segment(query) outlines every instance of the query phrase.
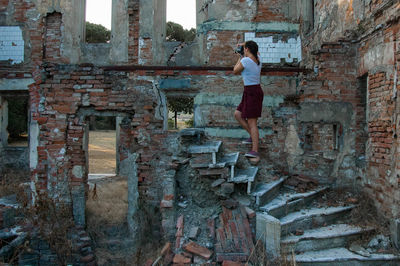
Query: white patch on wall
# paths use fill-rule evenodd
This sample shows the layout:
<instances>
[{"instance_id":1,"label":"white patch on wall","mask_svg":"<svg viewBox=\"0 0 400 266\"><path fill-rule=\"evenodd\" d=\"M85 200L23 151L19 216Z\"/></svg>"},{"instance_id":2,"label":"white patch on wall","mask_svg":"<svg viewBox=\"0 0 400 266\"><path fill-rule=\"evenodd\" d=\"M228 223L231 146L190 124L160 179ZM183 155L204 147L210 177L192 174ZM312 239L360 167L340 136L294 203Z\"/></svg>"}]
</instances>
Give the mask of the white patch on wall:
<instances>
[{"instance_id":1,"label":"white patch on wall","mask_svg":"<svg viewBox=\"0 0 400 266\"><path fill-rule=\"evenodd\" d=\"M272 36L266 37L256 37L254 32L245 33L245 41L254 40L258 45L262 63L280 63L281 59L285 59L286 62L291 63L295 61L299 62L302 60L301 51L301 40L299 36L295 38L290 38L286 41L279 40L274 42L274 38Z\"/></svg>"},{"instance_id":2,"label":"white patch on wall","mask_svg":"<svg viewBox=\"0 0 400 266\"><path fill-rule=\"evenodd\" d=\"M10 60L11 64L22 63L24 60L24 41L22 35L22 30L17 26L0 26L0 61L6 61Z\"/></svg>"}]
</instances>

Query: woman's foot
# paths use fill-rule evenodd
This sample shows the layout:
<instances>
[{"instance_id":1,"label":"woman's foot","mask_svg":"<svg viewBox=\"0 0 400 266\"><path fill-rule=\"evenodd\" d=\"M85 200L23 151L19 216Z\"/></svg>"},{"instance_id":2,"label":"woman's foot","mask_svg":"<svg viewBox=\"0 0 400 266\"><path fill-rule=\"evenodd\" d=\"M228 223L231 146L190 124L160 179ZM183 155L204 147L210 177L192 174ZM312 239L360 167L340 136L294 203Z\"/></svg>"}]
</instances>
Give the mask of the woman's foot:
<instances>
[{"instance_id":1,"label":"woman's foot","mask_svg":"<svg viewBox=\"0 0 400 266\"><path fill-rule=\"evenodd\" d=\"M242 141L242 144L252 144L252 139L250 138L247 139Z\"/></svg>"},{"instance_id":2,"label":"woman's foot","mask_svg":"<svg viewBox=\"0 0 400 266\"><path fill-rule=\"evenodd\" d=\"M258 152L252 151L250 151L246 153L245 156L245 157L254 158L258 158L259 156Z\"/></svg>"}]
</instances>

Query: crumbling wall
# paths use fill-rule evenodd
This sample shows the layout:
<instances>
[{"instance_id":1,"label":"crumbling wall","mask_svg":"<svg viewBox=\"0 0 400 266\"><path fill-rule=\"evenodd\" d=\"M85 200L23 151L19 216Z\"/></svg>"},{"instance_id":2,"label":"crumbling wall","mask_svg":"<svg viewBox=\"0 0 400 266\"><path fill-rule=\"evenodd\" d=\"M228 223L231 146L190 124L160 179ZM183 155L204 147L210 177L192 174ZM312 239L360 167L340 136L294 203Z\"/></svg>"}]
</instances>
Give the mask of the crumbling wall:
<instances>
[{"instance_id":1,"label":"crumbling wall","mask_svg":"<svg viewBox=\"0 0 400 266\"><path fill-rule=\"evenodd\" d=\"M353 109L352 118L356 124L351 129L355 142L344 146L350 148L349 156L354 156L348 160L344 156L342 165L356 165L357 172L353 173L349 170L337 172L344 178L355 181L370 194L381 213L388 218L398 217L400 196L397 190L399 181L397 167L397 107L398 71L399 10L400 4L396 1L319 1L314 4L314 27L303 35L303 48L304 64L315 69L319 78L330 88L334 88L339 93L334 96L331 89L323 99L330 99L339 97L341 102L351 103ZM357 49L354 56L345 56L334 59L330 54L335 54L336 47L344 46L348 40ZM333 76L341 72L344 67L345 71L341 74L346 80Z\"/></svg>"},{"instance_id":2,"label":"crumbling wall","mask_svg":"<svg viewBox=\"0 0 400 266\"><path fill-rule=\"evenodd\" d=\"M299 6L292 1L287 2L281 1L270 0L268 1L205 1L197 3L197 13L199 53L202 64L217 65L227 66L236 64L237 58L233 51L237 44L249 40L253 40L259 43L263 63L281 63L281 58L288 59L292 64L293 60L288 58L296 58L296 62L301 61L300 44L300 38L297 44L297 38L299 30L298 15L300 11ZM291 38L296 40L294 43L288 43ZM297 54L294 55L296 48L298 48Z\"/></svg>"},{"instance_id":3,"label":"crumbling wall","mask_svg":"<svg viewBox=\"0 0 400 266\"><path fill-rule=\"evenodd\" d=\"M367 119L369 136L366 156L368 161L367 174L363 180L363 183L366 189L374 199L377 206L386 217L399 217L400 213L399 205L400 201L400 195L398 190L400 179L400 173L398 169L397 151L398 149L398 119L399 109L398 90L400 85L399 80L399 32L400 27L399 18L399 13L396 18L380 25L382 29L368 36L361 42L360 51L361 62L359 68L360 73L368 75L368 114Z\"/></svg>"}]
</instances>

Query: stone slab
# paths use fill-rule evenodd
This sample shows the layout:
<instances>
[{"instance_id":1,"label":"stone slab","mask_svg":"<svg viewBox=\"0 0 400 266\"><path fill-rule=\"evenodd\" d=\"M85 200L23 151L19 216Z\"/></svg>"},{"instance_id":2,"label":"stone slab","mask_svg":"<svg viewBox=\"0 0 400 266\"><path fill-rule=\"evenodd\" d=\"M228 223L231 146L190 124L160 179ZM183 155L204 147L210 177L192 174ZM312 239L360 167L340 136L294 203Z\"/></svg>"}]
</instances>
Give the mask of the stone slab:
<instances>
[{"instance_id":1,"label":"stone slab","mask_svg":"<svg viewBox=\"0 0 400 266\"><path fill-rule=\"evenodd\" d=\"M302 210L297 212L291 213L286 216L282 217L280 220L282 228L282 234L287 234L294 231L299 228L303 230L318 226L325 224L331 224L335 220L343 217L352 210L356 206L352 205L351 206L341 207L343 206L336 207L318 208L314 208Z\"/></svg>"},{"instance_id":2,"label":"stone slab","mask_svg":"<svg viewBox=\"0 0 400 266\"><path fill-rule=\"evenodd\" d=\"M326 191L327 187L323 187L303 193L287 193L279 195L271 201L265 205L261 207L260 206L260 210L267 212L271 215L275 217L282 216L282 212L278 210L280 209L284 209L283 211L287 213L290 212L287 208L292 203L298 202L301 203L307 202L308 200L312 200L315 196L319 195L321 192ZM302 199L302 201L297 201L298 199Z\"/></svg>"},{"instance_id":3,"label":"stone slab","mask_svg":"<svg viewBox=\"0 0 400 266\"><path fill-rule=\"evenodd\" d=\"M280 219L281 224L284 225L295 222L295 221L303 219L307 217L314 216L322 215L325 216L336 213L346 211L348 211L356 207L353 205L349 206L343 207L342 206L336 207L316 208L313 208L299 211L294 213L291 213L284 217Z\"/></svg>"},{"instance_id":4,"label":"stone slab","mask_svg":"<svg viewBox=\"0 0 400 266\"><path fill-rule=\"evenodd\" d=\"M183 129L179 132L181 136L196 136L203 135L205 134L205 130L204 129L196 128L187 128Z\"/></svg>"},{"instance_id":5,"label":"stone slab","mask_svg":"<svg viewBox=\"0 0 400 266\"><path fill-rule=\"evenodd\" d=\"M291 235L286 237L281 240L281 246L282 250L290 252L293 250L297 253L300 252L314 251L317 250L334 248L347 246L349 242L359 238L361 234L370 232L374 230L372 227L367 228L363 228L351 225L343 224L335 224L329 226L317 228L316 229L304 230L304 233L301 235Z\"/></svg>"},{"instance_id":6,"label":"stone slab","mask_svg":"<svg viewBox=\"0 0 400 266\"><path fill-rule=\"evenodd\" d=\"M217 153L222 143L222 141L211 141L213 142L208 142L202 145L193 145L189 147L188 152L193 154L204 153Z\"/></svg>"},{"instance_id":7,"label":"stone slab","mask_svg":"<svg viewBox=\"0 0 400 266\"><path fill-rule=\"evenodd\" d=\"M257 185L255 189L252 193L252 195L256 197L256 205L259 206L267 202L273 198L276 197L279 192L279 190L281 186L286 179L288 177L281 177L280 179L267 183Z\"/></svg>"},{"instance_id":8,"label":"stone slab","mask_svg":"<svg viewBox=\"0 0 400 266\"><path fill-rule=\"evenodd\" d=\"M296 255L296 262L301 264L306 263L326 263L326 265L374 265L374 264L362 264L359 262L374 262L379 263L375 265L399 265L394 263L400 263L400 257L392 254L372 254L368 258L354 253L345 248L333 248L335 249L330 249L315 251L306 252L302 254ZM360 264L349 264L350 261L358 262ZM340 264L332 264L334 263L342 263ZM395 264L389 264L390 262ZM378 264L382 262L384 264Z\"/></svg>"},{"instance_id":9,"label":"stone slab","mask_svg":"<svg viewBox=\"0 0 400 266\"><path fill-rule=\"evenodd\" d=\"M229 169L225 168L218 169L204 169L200 168L199 171L200 176L211 176L218 175L222 177L220 178L227 178L229 174Z\"/></svg>"},{"instance_id":10,"label":"stone slab","mask_svg":"<svg viewBox=\"0 0 400 266\"><path fill-rule=\"evenodd\" d=\"M226 154L221 158L220 162L223 163L224 163L229 166L233 166L236 165L237 162L239 157L239 152L237 152L233 153Z\"/></svg>"}]
</instances>

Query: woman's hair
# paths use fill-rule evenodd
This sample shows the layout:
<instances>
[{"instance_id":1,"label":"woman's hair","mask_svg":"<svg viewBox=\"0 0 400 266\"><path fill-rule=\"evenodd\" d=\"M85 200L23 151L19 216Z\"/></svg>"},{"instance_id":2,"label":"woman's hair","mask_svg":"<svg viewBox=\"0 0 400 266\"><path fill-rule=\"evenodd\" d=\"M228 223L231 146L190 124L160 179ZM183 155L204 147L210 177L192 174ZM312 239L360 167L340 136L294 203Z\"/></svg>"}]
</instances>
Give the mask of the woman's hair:
<instances>
[{"instance_id":1,"label":"woman's hair","mask_svg":"<svg viewBox=\"0 0 400 266\"><path fill-rule=\"evenodd\" d=\"M250 41L246 41L244 46L249 49L250 53L257 59L258 64L260 64L260 62L258 56L258 47L257 43L251 40Z\"/></svg>"}]
</instances>

